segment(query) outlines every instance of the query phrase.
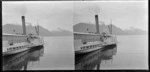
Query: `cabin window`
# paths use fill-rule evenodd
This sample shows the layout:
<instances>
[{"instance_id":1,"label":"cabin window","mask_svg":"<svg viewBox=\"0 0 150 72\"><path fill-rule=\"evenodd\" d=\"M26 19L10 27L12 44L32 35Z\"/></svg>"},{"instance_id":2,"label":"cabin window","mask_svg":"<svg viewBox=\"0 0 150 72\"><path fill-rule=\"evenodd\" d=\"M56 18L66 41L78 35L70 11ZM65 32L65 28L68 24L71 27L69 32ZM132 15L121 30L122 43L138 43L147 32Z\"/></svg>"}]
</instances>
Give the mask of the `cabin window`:
<instances>
[{"instance_id":1,"label":"cabin window","mask_svg":"<svg viewBox=\"0 0 150 72\"><path fill-rule=\"evenodd\" d=\"M92 48L92 45L89 47Z\"/></svg>"},{"instance_id":2,"label":"cabin window","mask_svg":"<svg viewBox=\"0 0 150 72\"><path fill-rule=\"evenodd\" d=\"M81 47L81 51L83 48L84 47Z\"/></svg>"},{"instance_id":3,"label":"cabin window","mask_svg":"<svg viewBox=\"0 0 150 72\"><path fill-rule=\"evenodd\" d=\"M85 49L85 47L82 47L82 49Z\"/></svg>"},{"instance_id":4,"label":"cabin window","mask_svg":"<svg viewBox=\"0 0 150 72\"><path fill-rule=\"evenodd\" d=\"M81 48L84 49L84 47Z\"/></svg>"},{"instance_id":5,"label":"cabin window","mask_svg":"<svg viewBox=\"0 0 150 72\"><path fill-rule=\"evenodd\" d=\"M12 50L12 48L9 48L9 50Z\"/></svg>"},{"instance_id":6,"label":"cabin window","mask_svg":"<svg viewBox=\"0 0 150 72\"><path fill-rule=\"evenodd\" d=\"M11 48L14 49L15 49L15 47Z\"/></svg>"},{"instance_id":7,"label":"cabin window","mask_svg":"<svg viewBox=\"0 0 150 72\"><path fill-rule=\"evenodd\" d=\"M94 45L95 47L97 46L95 45Z\"/></svg>"},{"instance_id":8,"label":"cabin window","mask_svg":"<svg viewBox=\"0 0 150 72\"><path fill-rule=\"evenodd\" d=\"M89 46L86 47L89 48Z\"/></svg>"}]
</instances>

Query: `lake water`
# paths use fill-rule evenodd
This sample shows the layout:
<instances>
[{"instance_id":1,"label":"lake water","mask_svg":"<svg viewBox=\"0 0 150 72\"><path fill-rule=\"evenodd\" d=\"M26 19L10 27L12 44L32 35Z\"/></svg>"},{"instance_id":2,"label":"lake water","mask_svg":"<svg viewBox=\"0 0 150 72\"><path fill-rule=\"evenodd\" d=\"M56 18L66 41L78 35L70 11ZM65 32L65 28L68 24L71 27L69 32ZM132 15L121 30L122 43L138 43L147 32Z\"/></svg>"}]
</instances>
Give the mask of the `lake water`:
<instances>
[{"instance_id":1,"label":"lake water","mask_svg":"<svg viewBox=\"0 0 150 72\"><path fill-rule=\"evenodd\" d=\"M112 46L106 47L100 50L95 51L91 53L86 54L81 57L79 56L77 56L75 57L80 59L76 60L76 68L77 70L94 69L103 70L118 69L116 70L121 69L144 69L148 70L148 36L142 35L137 36L135 35L131 35L129 36L117 36L117 42L118 40L117 46ZM106 50L103 50L104 49Z\"/></svg>"},{"instance_id":2,"label":"lake water","mask_svg":"<svg viewBox=\"0 0 150 72\"><path fill-rule=\"evenodd\" d=\"M142 35L137 36L135 35L131 35L129 36L117 36L117 40L118 42L116 46L112 46L106 47L100 50L95 51L90 53L78 56L75 56L74 53L73 42L73 38L72 36L56 37L45 37L44 39L44 43L45 41L44 47L40 48L36 48L14 55L6 57L3 57L3 69L6 70L65 70L84 69L95 69L102 70L107 69L105 70L112 69L148 69L148 36Z\"/></svg>"},{"instance_id":3,"label":"lake water","mask_svg":"<svg viewBox=\"0 0 150 72\"><path fill-rule=\"evenodd\" d=\"M5 70L23 70L25 66L28 67L24 69L29 70L74 70L74 59L73 42L73 37L71 36L68 36L64 37L45 37L44 40L44 48L36 50L38 49L34 48L34 51L30 52L26 51L13 56L11 56L11 59L8 57L4 59L4 61L8 60L12 60L14 63L13 64L7 61L6 63L5 61L5 65L3 63L3 67L5 66ZM38 58L38 60L29 60L33 58L34 58L34 54L36 58L37 56ZM19 58L17 62L16 59L18 58ZM7 66L8 64L9 66L9 67ZM42 56L39 56L40 55ZM19 65L21 66L18 66Z\"/></svg>"},{"instance_id":4,"label":"lake water","mask_svg":"<svg viewBox=\"0 0 150 72\"><path fill-rule=\"evenodd\" d=\"M114 55L112 60L113 60L112 62L108 61L106 61L106 64L104 60L101 64L101 69L148 69L148 36L144 35L138 35L140 36L133 35L129 35L131 36L118 36L117 38L118 42L117 47L117 51L116 55Z\"/></svg>"}]
</instances>

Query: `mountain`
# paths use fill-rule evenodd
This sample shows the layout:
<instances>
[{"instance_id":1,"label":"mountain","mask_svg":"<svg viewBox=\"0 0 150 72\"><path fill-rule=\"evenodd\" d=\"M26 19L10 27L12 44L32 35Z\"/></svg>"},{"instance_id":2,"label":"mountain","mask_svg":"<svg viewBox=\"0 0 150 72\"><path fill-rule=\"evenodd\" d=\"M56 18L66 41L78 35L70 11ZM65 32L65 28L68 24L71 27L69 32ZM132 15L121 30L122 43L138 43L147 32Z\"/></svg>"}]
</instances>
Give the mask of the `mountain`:
<instances>
[{"instance_id":1,"label":"mountain","mask_svg":"<svg viewBox=\"0 0 150 72\"><path fill-rule=\"evenodd\" d=\"M134 29L122 30L121 28L117 27L114 25L112 25L112 30L113 28L112 32L113 34L118 35L141 35L149 33L148 32L135 28ZM79 23L73 26L73 28L74 32L78 32L91 33L89 32L94 33L96 32L96 25L95 24L85 23ZM100 33L105 32L106 33L110 33L109 30L108 25L106 25L102 23L103 24L99 24L99 29Z\"/></svg>"},{"instance_id":2,"label":"mountain","mask_svg":"<svg viewBox=\"0 0 150 72\"><path fill-rule=\"evenodd\" d=\"M67 30L66 30L59 28L56 30L51 31L52 34L56 36L69 36L73 35L73 33Z\"/></svg>"},{"instance_id":3,"label":"mountain","mask_svg":"<svg viewBox=\"0 0 150 72\"><path fill-rule=\"evenodd\" d=\"M41 26L39 26L39 32L40 36L71 36L72 34L72 32L62 29L58 31L50 31L46 29ZM3 25L2 30L3 33L16 34L22 34L23 30L22 32L22 26L21 25L9 24L5 24L7 25ZM35 26L29 25L28 26L27 24L26 29L27 34L32 33L32 34L36 34Z\"/></svg>"},{"instance_id":4,"label":"mountain","mask_svg":"<svg viewBox=\"0 0 150 72\"><path fill-rule=\"evenodd\" d=\"M148 34L148 32L146 31L141 30L137 28L131 28L124 31L129 35L135 35L144 34Z\"/></svg>"}]
</instances>

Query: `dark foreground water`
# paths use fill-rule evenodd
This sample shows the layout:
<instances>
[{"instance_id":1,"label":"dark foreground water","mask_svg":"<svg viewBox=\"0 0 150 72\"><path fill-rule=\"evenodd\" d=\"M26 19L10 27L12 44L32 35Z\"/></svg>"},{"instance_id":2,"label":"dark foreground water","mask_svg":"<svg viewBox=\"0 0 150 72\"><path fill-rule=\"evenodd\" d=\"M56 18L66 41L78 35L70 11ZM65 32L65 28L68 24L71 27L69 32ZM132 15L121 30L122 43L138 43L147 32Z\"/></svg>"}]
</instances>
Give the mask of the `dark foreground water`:
<instances>
[{"instance_id":1,"label":"dark foreground water","mask_svg":"<svg viewBox=\"0 0 150 72\"><path fill-rule=\"evenodd\" d=\"M3 70L65 70L84 69L96 69L100 70L107 69L148 69L148 36L143 35L137 36L133 35L131 36L118 36L117 38L118 42L116 46L109 46L104 48L100 50L97 50L93 52L86 54L78 56L75 56L74 54L73 41L73 37L69 36L65 37L45 37L44 40L45 44L44 47L33 48L31 49L15 55L4 57L3 58Z\"/></svg>"}]
</instances>

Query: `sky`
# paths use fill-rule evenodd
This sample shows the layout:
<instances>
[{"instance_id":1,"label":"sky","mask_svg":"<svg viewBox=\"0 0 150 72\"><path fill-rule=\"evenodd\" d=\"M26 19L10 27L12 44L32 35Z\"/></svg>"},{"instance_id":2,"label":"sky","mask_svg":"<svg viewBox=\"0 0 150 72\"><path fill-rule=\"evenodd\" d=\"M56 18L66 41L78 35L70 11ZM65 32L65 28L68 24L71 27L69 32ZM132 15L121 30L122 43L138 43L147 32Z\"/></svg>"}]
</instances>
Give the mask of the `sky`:
<instances>
[{"instance_id":1,"label":"sky","mask_svg":"<svg viewBox=\"0 0 150 72\"><path fill-rule=\"evenodd\" d=\"M124 30L127 29L133 28L137 28L148 31L148 5L147 3L149 2L143 1L137 1L139 2L132 1L128 2L128 1L121 2L123 1L119 1L115 2L113 1L111 2L83 2L85 3L78 2L74 2L74 24L78 23L79 22L95 23L94 16L96 14L100 15L99 16L99 21L101 21L105 23L107 25L111 23L111 19L112 20L112 24L113 24L118 27Z\"/></svg>"},{"instance_id":2,"label":"sky","mask_svg":"<svg viewBox=\"0 0 150 72\"><path fill-rule=\"evenodd\" d=\"M71 31L73 30L73 25L74 25L81 22L92 23L94 24L95 22L94 15L97 14L99 15L99 21L103 21L106 25L110 24L110 20L112 20L112 23L116 26L122 29L137 28L148 31L148 6L147 1L114 1L116 2L112 1L107 2L105 1L99 2L101 1L74 1L76 2L70 1L42 1L44 2L38 1L34 1L26 2L28 1L18 2L4 2L3 0L2 5L2 21L3 25L7 24L8 23L21 25L22 24L21 20L21 16L24 15L26 18L26 23L31 24L34 26L38 24L51 31L52 30L63 29Z\"/></svg>"},{"instance_id":3,"label":"sky","mask_svg":"<svg viewBox=\"0 0 150 72\"><path fill-rule=\"evenodd\" d=\"M21 20L21 16L25 15L26 23L31 24L34 26L37 25L37 21L38 23L38 24L47 29L51 31L52 30L63 29L71 31L73 30L73 6L72 2L54 2L56 1L50 2L45 1L43 2L38 2L40 1L32 2L34 1L27 2L21 1L23 2L19 2L15 1L17 2L2 2L2 19L3 17L2 21L3 25L6 24L11 23L16 24L20 24L20 25L22 24Z\"/></svg>"}]
</instances>

